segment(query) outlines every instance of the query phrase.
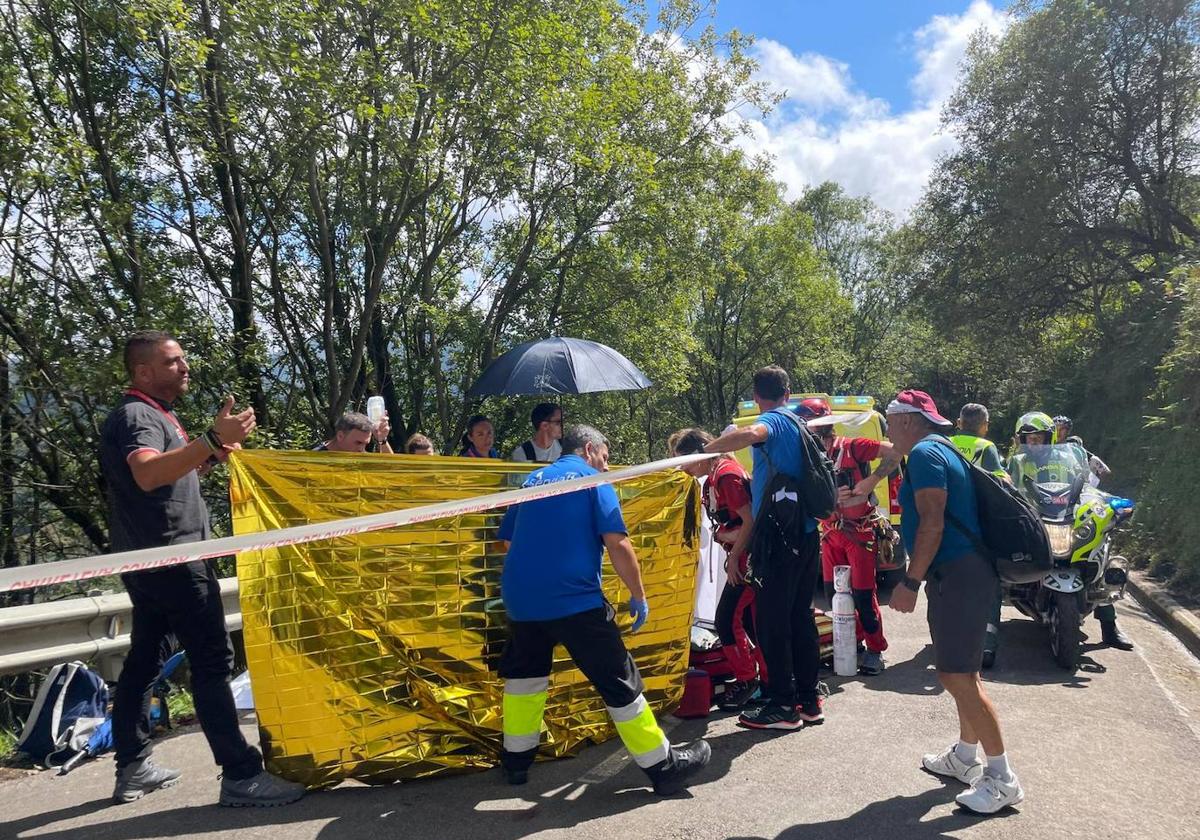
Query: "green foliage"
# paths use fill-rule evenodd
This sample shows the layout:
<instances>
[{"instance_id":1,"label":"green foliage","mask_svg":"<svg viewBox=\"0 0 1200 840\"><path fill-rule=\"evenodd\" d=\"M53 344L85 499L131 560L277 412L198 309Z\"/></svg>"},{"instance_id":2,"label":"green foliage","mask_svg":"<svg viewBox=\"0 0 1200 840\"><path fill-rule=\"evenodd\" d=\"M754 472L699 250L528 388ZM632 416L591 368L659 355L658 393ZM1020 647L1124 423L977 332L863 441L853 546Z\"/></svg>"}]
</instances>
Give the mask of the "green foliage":
<instances>
[{"instance_id":1,"label":"green foliage","mask_svg":"<svg viewBox=\"0 0 1200 840\"><path fill-rule=\"evenodd\" d=\"M1015 416L1032 409L1075 417L1077 433L1116 470L1111 487L1148 501L1137 521L1145 547L1185 580L1200 574L1191 517L1180 516L1193 495L1179 476L1197 463L1172 413L1185 405L1190 340L1174 277L1190 273L1197 257L1197 147L1193 127L1200 112L1200 33L1195 2L1156 0L1134 4L1116 0L1052 0L1018 4L1017 19L1001 38L978 37L969 52L966 77L945 111L946 122L959 139L959 148L939 165L906 233L913 289L939 338L933 343L936 371L925 362L922 380L951 406L973 398L993 407L993 437L1007 441ZM1146 433L1146 415L1152 415L1161 432Z\"/></svg>"},{"instance_id":2,"label":"green foliage","mask_svg":"<svg viewBox=\"0 0 1200 840\"><path fill-rule=\"evenodd\" d=\"M1192 268L1181 285L1180 293L1184 300L1173 344L1159 368L1158 386L1154 393L1155 412L1147 418L1149 466L1143 486L1143 504L1136 522L1153 534L1155 538L1143 542L1151 550L1151 570L1173 579L1174 583L1193 594L1200 594L1200 517L1196 517L1196 500L1191 476L1200 471L1200 381L1200 272Z\"/></svg>"},{"instance_id":3,"label":"green foliage","mask_svg":"<svg viewBox=\"0 0 1200 840\"><path fill-rule=\"evenodd\" d=\"M904 225L833 184L816 185L789 203L768 162L734 152L732 110L773 101L753 80L747 38L702 27L706 7L692 0L658 4L659 32L647 34L645 6L616 0L486 2L247 0L98 0L0 4L0 418L0 562L10 565L101 551L108 545L96 430L124 380L117 357L124 334L138 326L177 332L191 357L193 388L179 408L188 428L203 429L225 392L257 410L259 447L309 447L370 393L384 396L397 446L418 429L451 452L469 413L491 413L504 451L527 436L530 401L462 397L487 363L516 343L555 334L597 339L628 355L657 384L650 392L564 398L567 416L590 421L611 435L617 462L662 455L667 434L684 424L723 428L757 367L776 361L791 370L796 389L890 395L902 387L924 387L951 413L968 400L993 406L993 436L1004 442L1015 416L1033 407L1076 416L1080 433L1117 469L1121 490L1146 489L1145 516L1178 574L1198 568L1179 493L1162 476L1157 450L1183 453L1194 384L1193 292L1178 292L1196 261L1198 68L1196 4L1182 0L1021 2L1007 34L974 42L963 83L944 115L959 144L936 170L923 201ZM229 529L220 473L205 478L219 534Z\"/></svg>"}]
</instances>

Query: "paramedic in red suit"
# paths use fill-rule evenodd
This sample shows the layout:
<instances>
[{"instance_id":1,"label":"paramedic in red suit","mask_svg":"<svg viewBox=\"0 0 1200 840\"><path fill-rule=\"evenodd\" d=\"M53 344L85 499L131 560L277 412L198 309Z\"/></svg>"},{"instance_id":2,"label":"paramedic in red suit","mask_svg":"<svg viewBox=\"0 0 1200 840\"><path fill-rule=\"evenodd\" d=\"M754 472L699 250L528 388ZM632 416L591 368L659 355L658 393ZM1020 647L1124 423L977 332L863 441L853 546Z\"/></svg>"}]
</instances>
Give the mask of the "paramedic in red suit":
<instances>
[{"instance_id":1,"label":"paramedic in red suit","mask_svg":"<svg viewBox=\"0 0 1200 840\"><path fill-rule=\"evenodd\" d=\"M821 557L824 587L832 598L833 571L836 566L845 565L851 568L851 589L857 615L857 635L867 648L860 665L860 673L877 676L885 667L882 654L888 648L878 602L876 578L878 539L876 525L879 518L872 497L873 488L898 468L899 460L890 443L862 437L844 437L836 435L830 408L824 399L811 398L803 401L796 410L823 445L833 464L838 485L839 502L835 514L822 523ZM879 467L872 473L869 463L881 459Z\"/></svg>"},{"instance_id":2,"label":"paramedic in red suit","mask_svg":"<svg viewBox=\"0 0 1200 840\"><path fill-rule=\"evenodd\" d=\"M741 710L759 689L760 679L765 669L752 638L754 589L745 582L748 566L748 549L753 523L749 476L739 462L729 454L684 466L684 471L696 477L706 476L704 506L714 525L714 540L726 550L726 583L718 603L715 618L716 630L722 644L722 652L732 669L735 681L723 694L720 707L726 710ZM706 430L694 428L682 430L672 437L674 456L697 454L714 439Z\"/></svg>"}]
</instances>

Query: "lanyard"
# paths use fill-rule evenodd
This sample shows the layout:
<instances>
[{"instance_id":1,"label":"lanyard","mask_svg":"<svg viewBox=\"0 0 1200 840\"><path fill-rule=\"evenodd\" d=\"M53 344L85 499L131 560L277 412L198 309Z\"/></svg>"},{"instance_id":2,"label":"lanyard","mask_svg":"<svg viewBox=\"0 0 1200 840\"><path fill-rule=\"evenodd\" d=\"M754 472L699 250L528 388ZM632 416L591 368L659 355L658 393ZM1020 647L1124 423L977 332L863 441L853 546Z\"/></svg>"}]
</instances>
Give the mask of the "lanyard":
<instances>
[{"instance_id":1,"label":"lanyard","mask_svg":"<svg viewBox=\"0 0 1200 840\"><path fill-rule=\"evenodd\" d=\"M130 388L125 391L125 395L134 397L152 406L164 415L168 421L172 423L179 432L185 442L189 442L189 436L180 423L177 417L171 412L164 409L158 401L149 396L137 389Z\"/></svg>"}]
</instances>

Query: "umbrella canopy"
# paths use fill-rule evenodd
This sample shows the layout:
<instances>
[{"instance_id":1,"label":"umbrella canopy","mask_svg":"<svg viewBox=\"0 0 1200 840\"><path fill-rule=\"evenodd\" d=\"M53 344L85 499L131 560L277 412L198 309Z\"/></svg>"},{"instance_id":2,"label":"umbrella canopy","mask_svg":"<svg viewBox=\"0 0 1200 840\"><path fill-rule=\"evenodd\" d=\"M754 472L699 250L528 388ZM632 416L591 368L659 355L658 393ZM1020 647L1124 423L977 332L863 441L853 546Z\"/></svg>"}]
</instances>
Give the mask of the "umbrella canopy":
<instances>
[{"instance_id":1,"label":"umbrella canopy","mask_svg":"<svg viewBox=\"0 0 1200 840\"><path fill-rule=\"evenodd\" d=\"M555 337L521 344L496 359L484 372L467 393L468 398L496 395L511 395L578 394L594 392L645 389L653 384L636 366L620 353L600 343L572 338Z\"/></svg>"}]
</instances>

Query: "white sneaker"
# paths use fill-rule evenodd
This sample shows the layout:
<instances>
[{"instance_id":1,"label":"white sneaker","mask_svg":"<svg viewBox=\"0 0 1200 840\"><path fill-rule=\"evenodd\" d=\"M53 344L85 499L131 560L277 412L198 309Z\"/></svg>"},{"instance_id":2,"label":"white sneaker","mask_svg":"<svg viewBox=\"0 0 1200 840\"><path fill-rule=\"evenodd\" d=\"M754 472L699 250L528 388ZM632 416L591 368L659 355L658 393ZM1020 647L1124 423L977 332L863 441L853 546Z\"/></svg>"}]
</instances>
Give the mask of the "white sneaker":
<instances>
[{"instance_id":1,"label":"white sneaker","mask_svg":"<svg viewBox=\"0 0 1200 840\"><path fill-rule=\"evenodd\" d=\"M960 794L956 798L957 803L965 808L980 814L993 814L1006 807L1016 805L1024 800L1024 792L1015 773L1008 782L1002 781L995 777L985 774L979 777L973 784L971 789Z\"/></svg>"},{"instance_id":2,"label":"white sneaker","mask_svg":"<svg viewBox=\"0 0 1200 840\"><path fill-rule=\"evenodd\" d=\"M939 754L925 754L922 759L922 766L927 770L938 775L954 778L966 784L972 784L974 780L980 777L983 772L983 764L977 758L971 763L965 762L958 757L955 750L956 745L952 745Z\"/></svg>"}]
</instances>

